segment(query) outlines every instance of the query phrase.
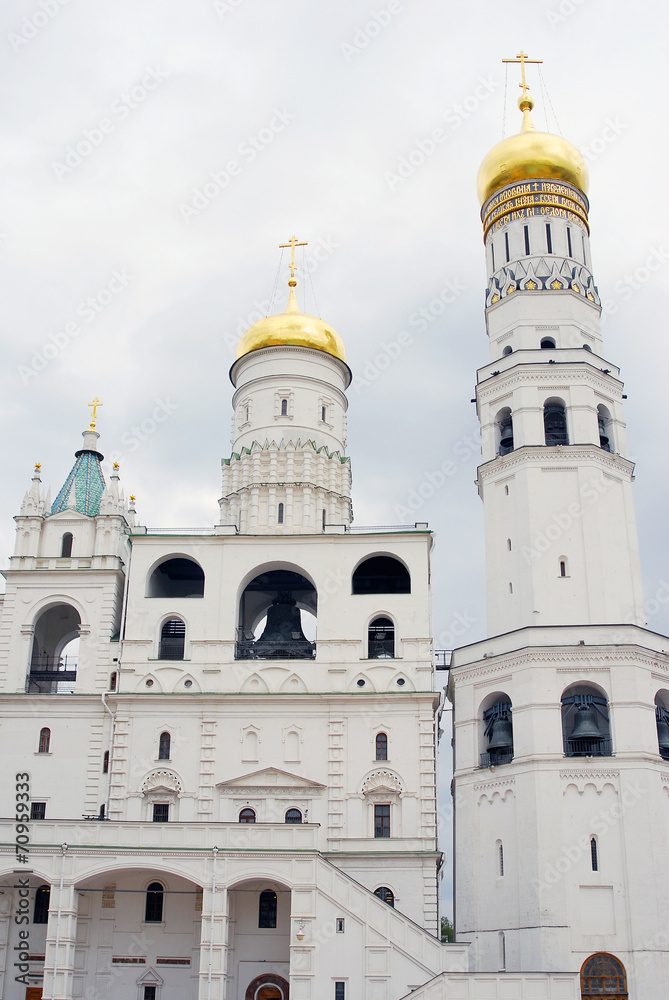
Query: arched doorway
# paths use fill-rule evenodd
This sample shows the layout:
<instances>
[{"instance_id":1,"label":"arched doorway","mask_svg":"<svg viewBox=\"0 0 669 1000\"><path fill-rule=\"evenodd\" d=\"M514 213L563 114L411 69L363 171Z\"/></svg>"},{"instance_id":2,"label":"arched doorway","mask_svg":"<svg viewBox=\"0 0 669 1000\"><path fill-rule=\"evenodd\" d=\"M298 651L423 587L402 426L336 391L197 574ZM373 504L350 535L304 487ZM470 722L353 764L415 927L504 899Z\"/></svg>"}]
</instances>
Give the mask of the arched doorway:
<instances>
[{"instance_id":1,"label":"arched doorway","mask_svg":"<svg viewBox=\"0 0 669 1000\"><path fill-rule=\"evenodd\" d=\"M289 1000L289 984L283 977L273 974L264 974L255 978L246 989L245 1000Z\"/></svg>"},{"instance_id":2,"label":"arched doorway","mask_svg":"<svg viewBox=\"0 0 669 1000\"><path fill-rule=\"evenodd\" d=\"M621 962L612 955L605 953L596 953L585 960L581 970L581 1000L601 1000L603 995L609 1000L628 1000L628 996L625 969Z\"/></svg>"}]
</instances>

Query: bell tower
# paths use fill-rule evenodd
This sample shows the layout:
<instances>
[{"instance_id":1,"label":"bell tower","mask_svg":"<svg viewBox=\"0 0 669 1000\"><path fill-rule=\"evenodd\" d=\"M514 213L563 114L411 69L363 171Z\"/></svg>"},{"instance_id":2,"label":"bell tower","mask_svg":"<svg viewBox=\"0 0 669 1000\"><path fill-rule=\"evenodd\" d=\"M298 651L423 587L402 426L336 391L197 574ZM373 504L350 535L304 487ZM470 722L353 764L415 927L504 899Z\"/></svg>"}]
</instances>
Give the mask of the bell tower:
<instances>
[{"instance_id":1,"label":"bell tower","mask_svg":"<svg viewBox=\"0 0 669 1000\"><path fill-rule=\"evenodd\" d=\"M477 372L476 402L483 440L477 486L485 511L488 638L454 653L449 692L454 705L456 939L473 941L477 970L578 971L600 951L625 968L630 996L651 995L653 984L669 981L669 968L652 929L669 923L669 908L656 888L669 873L667 823L657 824L669 785L664 707L669 691L669 642L646 630L632 488L634 467L628 456L620 370L605 358L600 326L600 303L590 261L587 168L577 149L561 137L535 130L525 69L529 61L524 53L509 61L521 64L521 132L500 142L485 156L477 178L487 267L486 319L491 361Z\"/></svg>"}]
</instances>

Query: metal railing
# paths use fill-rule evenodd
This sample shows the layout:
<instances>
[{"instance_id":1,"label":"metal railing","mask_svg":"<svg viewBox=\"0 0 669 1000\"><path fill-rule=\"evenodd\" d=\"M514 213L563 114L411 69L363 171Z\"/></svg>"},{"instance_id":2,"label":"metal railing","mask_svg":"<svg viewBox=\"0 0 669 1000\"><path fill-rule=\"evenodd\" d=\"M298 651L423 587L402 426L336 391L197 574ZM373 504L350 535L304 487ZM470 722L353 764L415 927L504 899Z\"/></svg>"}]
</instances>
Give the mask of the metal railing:
<instances>
[{"instance_id":1,"label":"metal railing","mask_svg":"<svg viewBox=\"0 0 669 1000\"><path fill-rule=\"evenodd\" d=\"M368 640L368 659L379 658L394 658L394 646L395 648L394 638L388 638L390 639Z\"/></svg>"},{"instance_id":2,"label":"metal railing","mask_svg":"<svg viewBox=\"0 0 669 1000\"><path fill-rule=\"evenodd\" d=\"M435 670L450 670L452 655L453 650L434 650Z\"/></svg>"},{"instance_id":3,"label":"metal railing","mask_svg":"<svg viewBox=\"0 0 669 1000\"><path fill-rule=\"evenodd\" d=\"M564 750L565 756L612 756L612 741L609 739L570 739L564 738Z\"/></svg>"},{"instance_id":4,"label":"metal railing","mask_svg":"<svg viewBox=\"0 0 669 1000\"><path fill-rule=\"evenodd\" d=\"M510 763L513 759L513 748L507 749L494 750L480 754L480 767L485 768Z\"/></svg>"},{"instance_id":5,"label":"metal railing","mask_svg":"<svg viewBox=\"0 0 669 1000\"><path fill-rule=\"evenodd\" d=\"M316 643L305 640L269 641L243 639L236 642L235 651L235 659L241 660L246 659L314 659L316 655Z\"/></svg>"},{"instance_id":6,"label":"metal railing","mask_svg":"<svg viewBox=\"0 0 669 1000\"><path fill-rule=\"evenodd\" d=\"M162 639L160 643L159 652L159 660L184 660L184 638L176 639Z\"/></svg>"},{"instance_id":7,"label":"metal railing","mask_svg":"<svg viewBox=\"0 0 669 1000\"><path fill-rule=\"evenodd\" d=\"M33 680L60 681L76 681L77 660L72 657L58 657L38 656L31 661L29 672L29 678Z\"/></svg>"}]
</instances>

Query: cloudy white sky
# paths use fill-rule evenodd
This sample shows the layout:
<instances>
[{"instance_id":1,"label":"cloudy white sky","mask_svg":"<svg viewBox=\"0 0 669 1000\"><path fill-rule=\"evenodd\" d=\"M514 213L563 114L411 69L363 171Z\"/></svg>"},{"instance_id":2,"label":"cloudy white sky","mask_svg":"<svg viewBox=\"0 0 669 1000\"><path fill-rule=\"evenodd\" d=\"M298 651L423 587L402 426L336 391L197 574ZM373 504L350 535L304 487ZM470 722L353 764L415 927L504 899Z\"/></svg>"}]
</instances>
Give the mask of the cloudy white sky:
<instances>
[{"instance_id":1,"label":"cloudy white sky","mask_svg":"<svg viewBox=\"0 0 669 1000\"><path fill-rule=\"evenodd\" d=\"M228 454L232 394L228 374L238 333L268 307L281 255L276 246L294 233L307 241L313 284L300 282L303 309L326 316L343 337L357 382L350 393L349 440L358 526L426 519L435 530L435 629L438 645L449 646L454 623L472 619L463 642L482 637L485 626L482 512L474 485L478 453L473 395L474 372L488 360L483 311L484 259L474 181L482 156L503 134L519 128L517 69L510 70L506 110L503 59L523 49L544 62L543 75L559 127L590 159L592 250L597 285L610 308L605 327L606 357L621 367L628 391L627 420L632 457L637 463L636 501L647 597L669 595L667 555L666 287L669 264L665 186L667 155L665 42L668 12L664 1L546 0L447 2L436 0L311 0L114 0L7 0L0 9L2 94L0 215L3 477L0 505L0 546L5 564L13 546L13 521L36 460L43 463L43 480L57 490L69 470L94 394L102 398L100 448L109 459L119 458L125 491L136 493L139 518L150 526L204 526L217 520L221 457ZM403 511L429 475L450 459L458 470L411 518ZM454 301L420 333L409 318L437 296L449 281ZM398 166L439 127L444 138L414 172L397 183ZM535 71L530 72L537 127L545 127L545 105ZM669 603L654 602L649 626L667 631ZM286 267L273 311L283 310ZM412 335L409 346L395 347L403 330ZM654 252L657 270L643 270Z\"/></svg>"}]
</instances>

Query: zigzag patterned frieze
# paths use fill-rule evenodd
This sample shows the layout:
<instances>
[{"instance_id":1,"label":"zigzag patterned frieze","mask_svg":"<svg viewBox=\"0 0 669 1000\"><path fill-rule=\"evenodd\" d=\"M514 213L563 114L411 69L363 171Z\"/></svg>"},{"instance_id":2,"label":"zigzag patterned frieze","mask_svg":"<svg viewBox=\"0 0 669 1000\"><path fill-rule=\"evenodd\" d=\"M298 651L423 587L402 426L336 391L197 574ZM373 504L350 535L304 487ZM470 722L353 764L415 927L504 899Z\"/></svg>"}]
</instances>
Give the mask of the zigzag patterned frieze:
<instances>
[{"instance_id":1,"label":"zigzag patterned frieze","mask_svg":"<svg viewBox=\"0 0 669 1000\"><path fill-rule=\"evenodd\" d=\"M520 291L539 292L571 291L583 298L594 307L601 307L601 300L592 274L586 266L564 258L554 258L549 262L543 257L529 257L519 261L510 263L494 272L490 279L486 294L486 308L494 305L513 293Z\"/></svg>"},{"instance_id":2,"label":"zigzag patterned frieze","mask_svg":"<svg viewBox=\"0 0 669 1000\"><path fill-rule=\"evenodd\" d=\"M264 443L255 440L250 448L245 446L239 453L233 451L231 457L222 459L222 464L229 466L232 460L240 461L244 456L253 454L258 451L268 453L272 451L276 453L285 452L298 453L309 449L316 455L323 453L330 459L338 458L341 463L350 462L350 457L341 455L338 450L330 452L326 445L317 446L313 439L304 440L298 439L295 443L291 440L281 439L279 443L266 439Z\"/></svg>"}]
</instances>

